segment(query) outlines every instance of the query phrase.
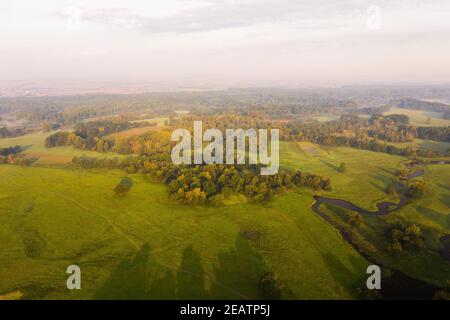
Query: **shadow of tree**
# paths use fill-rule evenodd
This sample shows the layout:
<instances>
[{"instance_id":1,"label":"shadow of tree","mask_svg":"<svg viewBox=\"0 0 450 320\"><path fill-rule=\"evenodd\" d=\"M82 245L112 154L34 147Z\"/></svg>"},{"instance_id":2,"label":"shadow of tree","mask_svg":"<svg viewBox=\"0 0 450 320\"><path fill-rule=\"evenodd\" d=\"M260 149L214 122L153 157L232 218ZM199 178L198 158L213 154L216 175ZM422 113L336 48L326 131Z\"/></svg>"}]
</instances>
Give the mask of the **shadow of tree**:
<instances>
[{"instance_id":1,"label":"shadow of tree","mask_svg":"<svg viewBox=\"0 0 450 320\"><path fill-rule=\"evenodd\" d=\"M377 169L378 169L385 172L386 174L391 175L395 175L395 170L392 170L381 167L377 167Z\"/></svg>"},{"instance_id":2,"label":"shadow of tree","mask_svg":"<svg viewBox=\"0 0 450 320\"><path fill-rule=\"evenodd\" d=\"M327 161L323 160L321 160L321 162L330 168L334 170L339 172L339 167Z\"/></svg>"},{"instance_id":3,"label":"shadow of tree","mask_svg":"<svg viewBox=\"0 0 450 320\"><path fill-rule=\"evenodd\" d=\"M248 241L238 234L234 248L219 252L217 259L217 264L214 268L209 289L207 289L205 272L200 254L190 245L183 249L180 267L175 271L169 267L159 265L155 262L150 264L150 245L143 245L134 257L126 259L119 263L108 279L95 295L95 299L111 300L115 299L120 300L165 299L169 300L176 299L202 300L207 299L261 299L259 283L263 274L268 271L262 256L251 247ZM284 291L289 297L293 297L287 287Z\"/></svg>"},{"instance_id":4,"label":"shadow of tree","mask_svg":"<svg viewBox=\"0 0 450 320\"><path fill-rule=\"evenodd\" d=\"M132 259L128 259L121 262L113 272L110 277L101 288L97 292L95 298L98 299L110 300L117 299L130 299L137 300L146 298L146 290L147 270L150 248L146 243Z\"/></svg>"},{"instance_id":5,"label":"shadow of tree","mask_svg":"<svg viewBox=\"0 0 450 320\"><path fill-rule=\"evenodd\" d=\"M263 257L252 249L247 240L238 235L235 241L235 248L220 252L217 257L218 263L214 270L214 275L215 281L212 286L211 291L211 295L216 299L258 299L262 298L260 294L259 285L260 278L267 270Z\"/></svg>"},{"instance_id":6,"label":"shadow of tree","mask_svg":"<svg viewBox=\"0 0 450 320\"><path fill-rule=\"evenodd\" d=\"M151 283L149 289L147 293L147 298L155 300L172 300L176 299L176 285L174 276L173 271L167 268L162 269L157 271L150 281Z\"/></svg>"},{"instance_id":7,"label":"shadow of tree","mask_svg":"<svg viewBox=\"0 0 450 320\"><path fill-rule=\"evenodd\" d=\"M369 174L371 177L381 182L383 187L379 187L382 188L384 190L387 186L393 182L392 178L388 176L379 174Z\"/></svg>"},{"instance_id":8,"label":"shadow of tree","mask_svg":"<svg viewBox=\"0 0 450 320\"><path fill-rule=\"evenodd\" d=\"M322 255L334 280L340 285L335 287L335 291L342 293L346 291L349 286L349 282L353 282L352 288L353 294L355 291L353 290L358 290L361 284L361 280L364 275L358 274L348 268L343 264L339 258L332 254L328 253ZM358 270L360 267L358 264ZM351 291L347 293L352 293ZM354 264L354 262L351 263Z\"/></svg>"},{"instance_id":9,"label":"shadow of tree","mask_svg":"<svg viewBox=\"0 0 450 320\"><path fill-rule=\"evenodd\" d=\"M385 188L384 188L381 186L373 182L369 182L373 187L383 192L385 192Z\"/></svg>"},{"instance_id":10,"label":"shadow of tree","mask_svg":"<svg viewBox=\"0 0 450 320\"><path fill-rule=\"evenodd\" d=\"M200 255L191 246L187 246L183 251L181 264L177 274L177 299L189 299L196 300L209 298L209 296L205 289L204 272Z\"/></svg>"},{"instance_id":11,"label":"shadow of tree","mask_svg":"<svg viewBox=\"0 0 450 320\"><path fill-rule=\"evenodd\" d=\"M449 220L450 215L446 215L438 211L428 208L420 206L417 209L419 212L428 218L434 221L440 225L445 228L450 228L450 218Z\"/></svg>"}]
</instances>

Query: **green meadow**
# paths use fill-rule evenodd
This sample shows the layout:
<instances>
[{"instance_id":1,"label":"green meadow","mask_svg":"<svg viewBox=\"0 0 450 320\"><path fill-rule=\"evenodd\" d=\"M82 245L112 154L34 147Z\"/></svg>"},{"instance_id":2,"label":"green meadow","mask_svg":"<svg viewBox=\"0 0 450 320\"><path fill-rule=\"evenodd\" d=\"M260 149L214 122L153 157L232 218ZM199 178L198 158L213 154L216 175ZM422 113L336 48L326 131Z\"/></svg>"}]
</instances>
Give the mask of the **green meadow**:
<instances>
[{"instance_id":1,"label":"green meadow","mask_svg":"<svg viewBox=\"0 0 450 320\"><path fill-rule=\"evenodd\" d=\"M0 294L20 293L26 298L84 299L89 298L213 298L236 299L260 298L259 279L264 272L273 271L279 274L285 286L283 299L356 298L357 289L364 283L367 262L342 240L338 232L310 211L312 199L308 193L291 193L278 198L269 208L247 204L230 205L219 208L192 208L175 206L168 201L165 187L142 176L132 176L134 186L126 198L114 198L112 189L125 174L118 171L80 171L64 169L1 165L0 170L1 178L0 221ZM65 286L66 268L72 264L80 265L82 272L82 290L69 291Z\"/></svg>"},{"instance_id":2,"label":"green meadow","mask_svg":"<svg viewBox=\"0 0 450 320\"><path fill-rule=\"evenodd\" d=\"M363 216L364 223L358 230L359 234L377 249L377 257L389 267L401 270L412 277L418 278L445 287L450 277L450 265L436 253L442 248L439 238L450 231L450 184L450 172L447 165L427 165L425 169L425 175L420 178L427 182L426 194L420 199L387 216L379 217ZM401 168L406 158L387 154L349 148L324 147L309 143L281 142L280 158L283 166L292 169L297 168L311 172L318 172L331 178L333 190L325 195L348 200L365 209L376 210L376 204L381 201L386 200L397 202L397 198L388 196L385 191L387 186L395 180L395 169ZM428 250L422 251L405 251L394 257L387 254L386 249L389 245L386 236L392 226L397 224L404 225L418 224L422 229L424 237ZM351 213L347 210L331 206L324 206L324 210L335 220L345 224ZM346 162L347 170L344 174L337 170L340 162Z\"/></svg>"},{"instance_id":3,"label":"green meadow","mask_svg":"<svg viewBox=\"0 0 450 320\"><path fill-rule=\"evenodd\" d=\"M407 147L411 147L414 149L426 149L440 152L440 153L445 155L450 148L450 143L446 142L441 142L429 140L419 139L414 139L414 141L408 142L401 142L395 143L391 142L387 142L387 144L394 145L394 146L403 148Z\"/></svg>"},{"instance_id":4,"label":"green meadow","mask_svg":"<svg viewBox=\"0 0 450 320\"><path fill-rule=\"evenodd\" d=\"M305 189L279 196L267 207L246 203L238 194L226 200L224 206L219 208L178 206L169 200L165 185L142 175L130 175L134 184L126 198L116 198L112 190L126 174L117 170L76 170L61 165L68 163L74 155L105 156L113 157L119 155L80 151L69 147L45 148L43 142L47 134L37 133L26 136L0 140L0 146L26 145L25 155L39 159L30 167L0 165L0 298L65 299L260 299L259 278L267 271L274 271L284 283L282 299L350 299L359 297L365 282L368 262L343 240L339 232L312 211L313 191ZM281 169L300 170L330 177L333 189L325 195L349 200L364 208L375 209L377 202L388 199L384 189L395 179L394 173L406 159L402 157L356 149L317 146L311 143L280 142ZM387 217L365 217L359 233L383 252L388 244L384 236L390 222L416 223L423 227L427 245L434 250L440 249L439 236L449 231L450 170L444 165L426 166L424 179L430 184L425 197ZM397 268L410 275L440 285L449 279L450 268L435 252L424 253L406 252L395 258L380 253L388 266ZM66 268L73 264L80 265L82 274L82 290L67 290L66 285ZM334 219L345 219L350 213L327 206L326 211ZM347 170L344 174L337 170L341 162L346 162Z\"/></svg>"},{"instance_id":5,"label":"green meadow","mask_svg":"<svg viewBox=\"0 0 450 320\"><path fill-rule=\"evenodd\" d=\"M80 156L84 155L92 157L125 157L122 155L111 153L107 154L90 151L75 149L70 146L66 146L54 148L45 148L45 138L53 133L49 132L37 132L17 137L0 139L0 147L7 147L19 145L26 149L21 153L30 158L36 159L34 164L44 166L62 165L70 162L74 156Z\"/></svg>"},{"instance_id":6,"label":"green meadow","mask_svg":"<svg viewBox=\"0 0 450 320\"><path fill-rule=\"evenodd\" d=\"M310 143L284 142L280 142L280 157L281 167L292 170L297 169L308 172L319 174L330 178L333 190L327 194L331 196L350 200L357 205L369 209L376 210L376 204L386 198L385 188L393 181L395 171L405 159L404 157L390 155L388 154L342 147L324 147ZM345 162L348 170L344 173L339 172L338 168L341 162Z\"/></svg>"},{"instance_id":7,"label":"green meadow","mask_svg":"<svg viewBox=\"0 0 450 320\"><path fill-rule=\"evenodd\" d=\"M398 108L391 108L390 110L384 113L384 115L397 114L402 114L407 115L410 119L410 124L417 126L450 126L450 120L443 118L442 113L436 112L418 110Z\"/></svg>"}]
</instances>

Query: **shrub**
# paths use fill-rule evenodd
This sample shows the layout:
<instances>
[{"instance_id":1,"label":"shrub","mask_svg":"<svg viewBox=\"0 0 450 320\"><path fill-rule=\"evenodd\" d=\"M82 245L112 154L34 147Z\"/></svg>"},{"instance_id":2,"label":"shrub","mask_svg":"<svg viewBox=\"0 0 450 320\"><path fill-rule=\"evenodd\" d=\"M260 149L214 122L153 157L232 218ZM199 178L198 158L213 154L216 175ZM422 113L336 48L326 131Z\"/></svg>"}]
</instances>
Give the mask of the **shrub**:
<instances>
[{"instance_id":1,"label":"shrub","mask_svg":"<svg viewBox=\"0 0 450 320\"><path fill-rule=\"evenodd\" d=\"M263 297L266 299L270 300L279 299L281 295L282 284L281 281L274 272L266 272L262 277L260 281L260 285Z\"/></svg>"},{"instance_id":2,"label":"shrub","mask_svg":"<svg viewBox=\"0 0 450 320\"><path fill-rule=\"evenodd\" d=\"M348 223L353 226L357 227L360 226L363 221L363 220L361 215L357 213L353 213L348 220Z\"/></svg>"},{"instance_id":3,"label":"shrub","mask_svg":"<svg viewBox=\"0 0 450 320\"><path fill-rule=\"evenodd\" d=\"M120 197L124 197L130 190L133 184L132 179L128 177L124 177L114 189L114 193L118 196Z\"/></svg>"}]
</instances>

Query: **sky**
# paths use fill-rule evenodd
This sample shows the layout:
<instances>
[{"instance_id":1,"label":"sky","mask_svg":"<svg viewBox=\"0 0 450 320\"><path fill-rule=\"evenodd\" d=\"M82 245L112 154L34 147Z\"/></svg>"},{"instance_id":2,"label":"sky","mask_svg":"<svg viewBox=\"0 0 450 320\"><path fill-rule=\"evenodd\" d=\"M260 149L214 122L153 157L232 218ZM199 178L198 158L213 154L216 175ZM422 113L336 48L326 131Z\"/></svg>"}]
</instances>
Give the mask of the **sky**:
<instances>
[{"instance_id":1,"label":"sky","mask_svg":"<svg viewBox=\"0 0 450 320\"><path fill-rule=\"evenodd\" d=\"M335 85L365 83L450 83L450 0L378 0L145 0L69 0L0 0L0 80L78 79L163 82L176 84L181 82L210 83L233 86L284 85Z\"/></svg>"}]
</instances>

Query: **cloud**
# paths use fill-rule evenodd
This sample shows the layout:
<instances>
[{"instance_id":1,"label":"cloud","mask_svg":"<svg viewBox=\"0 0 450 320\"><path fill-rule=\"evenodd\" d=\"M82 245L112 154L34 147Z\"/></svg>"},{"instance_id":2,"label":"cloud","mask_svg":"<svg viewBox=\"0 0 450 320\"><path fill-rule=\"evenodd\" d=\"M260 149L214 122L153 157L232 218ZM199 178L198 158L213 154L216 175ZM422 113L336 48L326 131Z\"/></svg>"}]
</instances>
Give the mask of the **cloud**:
<instances>
[{"instance_id":1,"label":"cloud","mask_svg":"<svg viewBox=\"0 0 450 320\"><path fill-rule=\"evenodd\" d=\"M343 16L353 14L358 10L363 11L372 2L351 0L344 1L302 0L205 0L183 2L183 5L170 13L159 16L152 16L150 11L137 12L126 8L104 8L83 10L83 18L91 22L104 24L117 28L135 28L147 33L180 33L207 32L230 28L240 28L253 26L273 24L315 28L327 20L337 16ZM342 18L342 24L345 25L346 21Z\"/></svg>"}]
</instances>

